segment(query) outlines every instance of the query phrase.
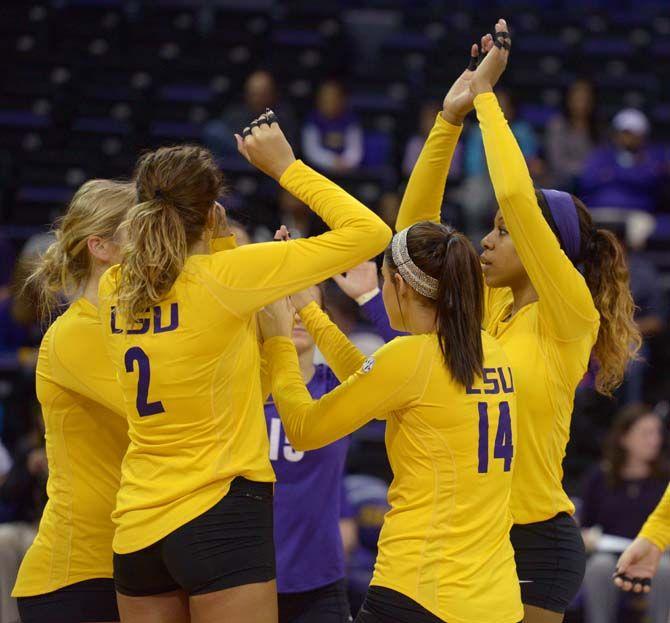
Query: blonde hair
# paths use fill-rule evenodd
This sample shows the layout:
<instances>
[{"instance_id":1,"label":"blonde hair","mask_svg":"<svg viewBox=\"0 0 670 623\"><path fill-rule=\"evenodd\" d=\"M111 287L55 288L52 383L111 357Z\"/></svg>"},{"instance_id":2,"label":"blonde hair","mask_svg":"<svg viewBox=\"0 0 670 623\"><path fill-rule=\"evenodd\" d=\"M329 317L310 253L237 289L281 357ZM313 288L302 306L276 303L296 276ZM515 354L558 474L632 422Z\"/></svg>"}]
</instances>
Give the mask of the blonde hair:
<instances>
[{"instance_id":1,"label":"blonde hair","mask_svg":"<svg viewBox=\"0 0 670 623\"><path fill-rule=\"evenodd\" d=\"M197 146L184 145L164 148L143 155L137 163L135 175L139 203L130 210L124 224L127 234L117 288L119 314L130 324L150 307L158 303L167 295L183 268L192 245L200 239L211 218L216 216L212 208L223 190L223 177L210 151Z\"/></svg>"},{"instance_id":2,"label":"blonde hair","mask_svg":"<svg viewBox=\"0 0 670 623\"><path fill-rule=\"evenodd\" d=\"M126 213L135 201L135 186L131 183L100 179L93 179L83 184L74 195L64 215L55 222L54 231L56 239L36 261L31 273L26 280L23 291L30 290L35 293L42 318L48 318L57 307L62 304L62 296L72 296L85 285L91 270L91 260L87 245L88 237L95 236L108 239L113 238Z\"/></svg>"}]
</instances>

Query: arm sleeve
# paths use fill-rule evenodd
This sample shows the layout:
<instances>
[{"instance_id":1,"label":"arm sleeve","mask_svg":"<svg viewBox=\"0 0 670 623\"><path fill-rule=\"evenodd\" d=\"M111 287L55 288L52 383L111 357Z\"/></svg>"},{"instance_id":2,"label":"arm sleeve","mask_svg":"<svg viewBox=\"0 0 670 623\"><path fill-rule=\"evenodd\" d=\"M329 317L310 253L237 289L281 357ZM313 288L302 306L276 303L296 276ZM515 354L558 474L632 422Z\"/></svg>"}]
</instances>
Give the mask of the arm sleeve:
<instances>
[{"instance_id":1,"label":"arm sleeve","mask_svg":"<svg viewBox=\"0 0 670 623\"><path fill-rule=\"evenodd\" d=\"M660 502L654 511L647 520L638 536L645 538L653 543L663 551L670 546L670 486L669 486Z\"/></svg>"},{"instance_id":2,"label":"arm sleeve","mask_svg":"<svg viewBox=\"0 0 670 623\"><path fill-rule=\"evenodd\" d=\"M570 340L579 338L597 322L599 317L589 290L582 276L562 250L558 241L542 214L524 158L493 93L482 93L475 98L475 105L482 133L489 172L498 203L520 259L538 295L540 316L557 339Z\"/></svg>"},{"instance_id":3,"label":"arm sleeve","mask_svg":"<svg viewBox=\"0 0 670 623\"><path fill-rule=\"evenodd\" d=\"M326 149L321 146L319 133L316 127L308 124L303 130L302 136L303 140L303 152L306 159L311 163L321 168L328 169L332 168L335 164L336 156L332 151Z\"/></svg>"},{"instance_id":4,"label":"arm sleeve","mask_svg":"<svg viewBox=\"0 0 670 623\"><path fill-rule=\"evenodd\" d=\"M385 342L389 342L396 337L406 334L395 330L390 326L388 316L384 306L381 291L371 299L362 305L361 309L366 318L373 324L375 329Z\"/></svg>"},{"instance_id":5,"label":"arm sleeve","mask_svg":"<svg viewBox=\"0 0 670 623\"><path fill-rule=\"evenodd\" d=\"M243 246L226 253L219 253L206 257L213 279L224 289L232 292L219 301L233 312L241 315L259 310L265 305L342 272L380 253L387 245L391 236L390 228L375 214L338 186L302 163L298 161L289 167L280 180L282 186L313 209L332 230L319 236L289 241L281 244L270 242Z\"/></svg>"},{"instance_id":6,"label":"arm sleeve","mask_svg":"<svg viewBox=\"0 0 670 623\"><path fill-rule=\"evenodd\" d=\"M336 388L317 400L313 400L306 387L302 378L294 345L288 337L275 337L265 342L265 351L270 362L273 382L273 397L291 444L297 450L305 451L322 447L348 435L373 419L385 419L390 412L411 407L419 401L430 373L431 359L433 354L429 340L422 340L418 347L413 337L395 341L384 346L375 353L373 365L366 365Z\"/></svg>"},{"instance_id":7,"label":"arm sleeve","mask_svg":"<svg viewBox=\"0 0 670 623\"><path fill-rule=\"evenodd\" d=\"M328 365L341 383L361 368L366 357L346 336L319 306L316 302L312 302L299 312L302 321L326 360Z\"/></svg>"},{"instance_id":8,"label":"arm sleeve","mask_svg":"<svg viewBox=\"0 0 670 623\"><path fill-rule=\"evenodd\" d=\"M455 126L447 122L438 114L434 125L425 143L409 179L401 204L396 222L396 231L400 231L415 223L426 220L440 223L441 209L447 177L455 149L462 130L462 126Z\"/></svg>"}]
</instances>

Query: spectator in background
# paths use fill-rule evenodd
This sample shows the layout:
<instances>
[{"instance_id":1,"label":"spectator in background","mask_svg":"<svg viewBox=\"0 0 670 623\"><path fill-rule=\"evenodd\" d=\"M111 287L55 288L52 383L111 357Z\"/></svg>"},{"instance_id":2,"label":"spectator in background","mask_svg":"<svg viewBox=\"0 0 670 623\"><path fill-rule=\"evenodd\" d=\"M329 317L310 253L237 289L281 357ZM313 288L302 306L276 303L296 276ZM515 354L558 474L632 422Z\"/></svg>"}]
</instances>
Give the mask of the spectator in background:
<instances>
[{"instance_id":1,"label":"spectator in background","mask_svg":"<svg viewBox=\"0 0 670 623\"><path fill-rule=\"evenodd\" d=\"M302 133L302 147L304 156L309 163L325 171L343 174L359 166L363 160L364 150L363 130L357 118L350 109L346 92L342 84L335 80L328 80L319 87L316 99L316 109L309 114Z\"/></svg>"},{"instance_id":2,"label":"spectator in background","mask_svg":"<svg viewBox=\"0 0 670 623\"><path fill-rule=\"evenodd\" d=\"M604 207L655 212L660 189L663 167L662 159L646 144L650 128L648 119L641 111L630 108L621 111L613 118L612 127L614 133L611 143L595 150L586 161L580 184L583 200L591 208Z\"/></svg>"},{"instance_id":3,"label":"spectator in background","mask_svg":"<svg viewBox=\"0 0 670 623\"><path fill-rule=\"evenodd\" d=\"M621 239L622 247L626 249L631 291L636 306L635 319L643 339L643 343L639 352L640 360L631 362L625 376L624 384L618 392L625 404L635 403L643 400L644 383L646 374L649 368L648 359L650 355L649 340L662 333L666 325L666 305L663 288L659 287L661 276L656 265L643 254L631 248L625 241Z\"/></svg>"},{"instance_id":4,"label":"spectator in background","mask_svg":"<svg viewBox=\"0 0 670 623\"><path fill-rule=\"evenodd\" d=\"M475 240L480 240L488 230L495 203L495 198L487 169L481 131L478 124L472 124L469 129L465 139L463 161L464 182L459 190L460 202L464 207L463 226L468 235ZM539 155L539 145L534 131L529 123L517 117L516 105L510 92L498 88L496 92L500 106L526 159L532 177L541 175L544 167Z\"/></svg>"},{"instance_id":5,"label":"spectator in background","mask_svg":"<svg viewBox=\"0 0 670 623\"><path fill-rule=\"evenodd\" d=\"M293 146L298 144L297 138L298 130L295 113L291 105L281 98L274 77L269 71L261 69L253 72L247 78L244 85L244 96L242 101L233 103L224 110L222 116L207 123L204 130L203 139L206 145L215 153L219 155L237 154L236 144L233 136L235 132L240 133L252 119L256 118L265 112L268 107L273 110L281 123L282 130L289 141Z\"/></svg>"},{"instance_id":6,"label":"spectator in background","mask_svg":"<svg viewBox=\"0 0 670 623\"><path fill-rule=\"evenodd\" d=\"M0 505L5 516L5 522L0 524L0 623L17 623L19 619L16 601L11 595L21 560L35 537L38 522L46 501L46 483L48 472L46 454L42 443L43 433L36 424L34 430L19 443L12 465L0 487Z\"/></svg>"},{"instance_id":7,"label":"spectator in background","mask_svg":"<svg viewBox=\"0 0 670 623\"><path fill-rule=\"evenodd\" d=\"M548 123L545 140L545 149L548 167L553 178L555 187L571 192L575 190L577 181L581 175L586 160L597 142L597 128L595 91L592 83L584 79L578 79L572 83L565 94L562 113L556 114Z\"/></svg>"},{"instance_id":8,"label":"spectator in background","mask_svg":"<svg viewBox=\"0 0 670 623\"><path fill-rule=\"evenodd\" d=\"M585 544L591 555L588 560L584 582L586 605L586 623L611 623L615 622L620 593L611 580L617 561L617 554L610 551L599 551L602 534L634 539L648 516L659 502L667 486L670 472L663 450L663 424L660 417L647 407L640 405L629 405L617 415L605 446L604 462L593 469L585 479L582 515L581 519ZM670 584L670 562L666 557L661 564L659 575L652 588L649 601L650 623L667 623L670 609L670 592L663 588Z\"/></svg>"},{"instance_id":9,"label":"spectator in background","mask_svg":"<svg viewBox=\"0 0 670 623\"><path fill-rule=\"evenodd\" d=\"M405 147L402 165L402 172L405 177L409 177L414 167L425 142L435 122L437 114L441 111L442 107L441 103L436 101L430 101L424 103L421 107L419 115L419 123L418 132L411 136L408 140ZM452 169L454 164L452 160Z\"/></svg>"}]
</instances>

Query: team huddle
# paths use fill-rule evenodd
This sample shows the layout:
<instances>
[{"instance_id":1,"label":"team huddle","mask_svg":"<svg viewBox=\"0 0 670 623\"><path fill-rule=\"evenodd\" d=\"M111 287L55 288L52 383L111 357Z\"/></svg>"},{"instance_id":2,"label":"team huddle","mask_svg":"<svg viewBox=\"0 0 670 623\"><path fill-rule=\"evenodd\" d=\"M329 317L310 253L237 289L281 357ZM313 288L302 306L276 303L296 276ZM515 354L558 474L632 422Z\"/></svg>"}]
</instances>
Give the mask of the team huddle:
<instances>
[{"instance_id":1,"label":"team huddle","mask_svg":"<svg viewBox=\"0 0 670 623\"><path fill-rule=\"evenodd\" d=\"M614 234L595 227L585 204L566 192L534 189L526 163L492 90L507 65L512 41L504 19L471 50L471 66L453 83L409 180L393 233L377 215L328 179L296 159L271 110L235 136L241 154L322 218L331 231L316 237L237 246L222 206L223 176L209 151L196 146L163 147L140 157L131 182L91 180L78 189L56 231L57 237L28 282L39 289L46 313L54 312L65 293L71 302L43 336L37 368L37 391L45 422L49 496L36 539L23 560L14 591L23 623L116 621L144 623L343 623L351 620L346 597L342 544L338 527L347 436L374 419L386 421L385 443L393 473L374 574L357 623L506 623L559 621L581 585L586 557L572 502L562 488L562 470L575 390L593 359L598 390L607 395L619 384L640 343L624 256ZM464 118L474 108L499 209L480 256L465 235L440 222L443 193ZM390 341L367 358L325 314L319 284L383 253L383 287L364 296L386 310L381 331ZM670 498L668 494L632 549L623 556L616 581L626 589L647 590L654 569L645 562L670 543ZM328 365L313 365L315 346Z\"/></svg>"}]
</instances>

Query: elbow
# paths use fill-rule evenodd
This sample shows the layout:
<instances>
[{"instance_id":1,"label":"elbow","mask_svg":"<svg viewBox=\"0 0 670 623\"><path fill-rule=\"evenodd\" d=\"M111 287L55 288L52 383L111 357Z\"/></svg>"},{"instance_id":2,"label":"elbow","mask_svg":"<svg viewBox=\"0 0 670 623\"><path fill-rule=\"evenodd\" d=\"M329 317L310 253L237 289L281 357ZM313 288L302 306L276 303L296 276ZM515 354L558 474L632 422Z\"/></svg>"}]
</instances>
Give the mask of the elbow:
<instances>
[{"instance_id":1,"label":"elbow","mask_svg":"<svg viewBox=\"0 0 670 623\"><path fill-rule=\"evenodd\" d=\"M365 259L375 256L383 252L390 242L393 234L391 228L375 214L373 219L371 219L369 231L365 232L365 250L367 254Z\"/></svg>"},{"instance_id":2,"label":"elbow","mask_svg":"<svg viewBox=\"0 0 670 623\"><path fill-rule=\"evenodd\" d=\"M296 430L289 430L289 428L285 426L286 437L294 450L301 452L311 451L321 447L325 444L318 444L315 439L310 438L310 434Z\"/></svg>"}]
</instances>

